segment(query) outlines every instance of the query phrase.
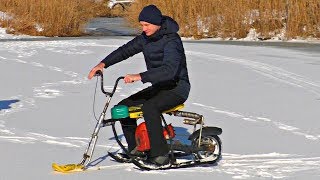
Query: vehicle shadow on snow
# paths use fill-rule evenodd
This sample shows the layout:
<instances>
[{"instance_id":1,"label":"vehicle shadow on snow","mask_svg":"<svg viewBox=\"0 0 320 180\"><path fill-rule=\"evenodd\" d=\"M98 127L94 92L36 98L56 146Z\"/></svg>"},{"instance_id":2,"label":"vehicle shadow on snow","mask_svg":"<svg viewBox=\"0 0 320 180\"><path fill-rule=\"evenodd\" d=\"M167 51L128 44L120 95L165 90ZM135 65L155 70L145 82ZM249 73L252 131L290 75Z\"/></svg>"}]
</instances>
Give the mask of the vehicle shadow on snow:
<instances>
[{"instance_id":1,"label":"vehicle shadow on snow","mask_svg":"<svg viewBox=\"0 0 320 180\"><path fill-rule=\"evenodd\" d=\"M105 155L100 157L92 161L88 164L89 168L91 165L91 167L95 166L99 164L106 159L109 155L107 154Z\"/></svg>"},{"instance_id":2,"label":"vehicle shadow on snow","mask_svg":"<svg viewBox=\"0 0 320 180\"><path fill-rule=\"evenodd\" d=\"M15 99L13 100L0 100L0 111L5 109L9 109L12 108L11 105L12 104L19 102L20 100Z\"/></svg>"},{"instance_id":3,"label":"vehicle shadow on snow","mask_svg":"<svg viewBox=\"0 0 320 180\"><path fill-rule=\"evenodd\" d=\"M107 154L97 158L97 159L94 160L89 163L88 166L96 166L109 157L108 152ZM119 140L121 141L124 136L125 135L122 134L118 135ZM112 137L107 140L115 140L115 137ZM112 153L116 153L121 150L119 149L114 152Z\"/></svg>"},{"instance_id":4,"label":"vehicle shadow on snow","mask_svg":"<svg viewBox=\"0 0 320 180\"><path fill-rule=\"evenodd\" d=\"M174 139L175 140L177 140L184 144L188 144L189 146L190 142L188 139L188 138L190 135L191 134L187 131L189 130L183 127L174 127L174 130L176 135Z\"/></svg>"}]
</instances>

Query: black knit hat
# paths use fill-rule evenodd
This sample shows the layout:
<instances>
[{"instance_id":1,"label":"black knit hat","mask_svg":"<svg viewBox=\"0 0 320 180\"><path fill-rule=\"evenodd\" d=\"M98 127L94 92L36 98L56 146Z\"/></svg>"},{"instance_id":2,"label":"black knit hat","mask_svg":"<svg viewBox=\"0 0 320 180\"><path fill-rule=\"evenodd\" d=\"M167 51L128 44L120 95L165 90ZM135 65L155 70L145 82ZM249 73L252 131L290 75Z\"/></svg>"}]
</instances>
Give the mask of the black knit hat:
<instances>
[{"instance_id":1,"label":"black knit hat","mask_svg":"<svg viewBox=\"0 0 320 180\"><path fill-rule=\"evenodd\" d=\"M142 21L150 23L156 25L160 26L161 24L162 18L162 14L160 10L154 5L148 5L143 8L139 15L139 21Z\"/></svg>"}]
</instances>

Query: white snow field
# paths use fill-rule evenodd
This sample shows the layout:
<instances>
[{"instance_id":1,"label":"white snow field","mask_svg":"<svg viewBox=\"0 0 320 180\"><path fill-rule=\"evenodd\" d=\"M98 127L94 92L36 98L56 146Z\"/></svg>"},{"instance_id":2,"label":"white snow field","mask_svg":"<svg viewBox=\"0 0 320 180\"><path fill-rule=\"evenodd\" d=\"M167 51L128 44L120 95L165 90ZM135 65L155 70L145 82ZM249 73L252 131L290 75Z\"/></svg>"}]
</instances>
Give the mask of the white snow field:
<instances>
[{"instance_id":1,"label":"white snow field","mask_svg":"<svg viewBox=\"0 0 320 180\"><path fill-rule=\"evenodd\" d=\"M91 68L109 53L133 37L107 37L107 38L49 41L0 41L0 76L1 80L0 107L0 158L1 180L36 179L56 180L121 179L157 180L170 179L183 180L194 179L320 179L320 173L320 50L319 46L313 46L314 51L300 47L247 46L196 42L184 42L192 89L184 110L204 114L206 125L221 127L223 131L221 138L223 145L222 159L217 165L160 171L142 171L131 164L122 164L112 161L107 155L107 151L116 151L120 149L112 136L111 127L101 129L96 150L91 164L101 169L69 174L62 174L51 171L51 163L55 162L60 164L79 163L84 152L96 122L93 112L93 98L96 79L88 80L87 75ZM141 53L104 71L106 88L111 89L117 77L131 73L138 73L145 70L144 60ZM112 100L111 107L125 97L149 85L138 82L127 86L121 81L117 92ZM191 133L193 128L182 124L182 120L166 116L168 121L177 127L177 134ZM94 113L99 116L106 99L98 88Z\"/></svg>"}]
</instances>

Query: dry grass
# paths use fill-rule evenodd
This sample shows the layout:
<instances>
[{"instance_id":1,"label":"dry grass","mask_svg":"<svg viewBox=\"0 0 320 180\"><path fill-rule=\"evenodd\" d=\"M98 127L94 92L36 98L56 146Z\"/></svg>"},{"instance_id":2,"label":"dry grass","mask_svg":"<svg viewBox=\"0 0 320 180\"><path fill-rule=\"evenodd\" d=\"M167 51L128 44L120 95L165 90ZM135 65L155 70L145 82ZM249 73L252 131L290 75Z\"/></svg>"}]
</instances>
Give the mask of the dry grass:
<instances>
[{"instance_id":1,"label":"dry grass","mask_svg":"<svg viewBox=\"0 0 320 180\"><path fill-rule=\"evenodd\" d=\"M290 0L291 4L288 4L289 8L288 9L288 18L287 31L289 37L293 37L297 36L306 37L310 36L315 37L320 37L320 0L310 0L306 1L296 0Z\"/></svg>"},{"instance_id":2,"label":"dry grass","mask_svg":"<svg viewBox=\"0 0 320 180\"><path fill-rule=\"evenodd\" d=\"M101 3L97 3L92 0L0 0L0 11L5 12L14 17L13 19L2 21L0 25L7 27L9 32L17 34L20 33L32 35L49 36L79 36L83 34L82 29L84 24L92 17L102 15L108 14L107 10Z\"/></svg>"},{"instance_id":3,"label":"dry grass","mask_svg":"<svg viewBox=\"0 0 320 180\"><path fill-rule=\"evenodd\" d=\"M260 34L260 38L267 39L272 37L284 30L286 39L301 37L316 37L320 38L320 0L136 0L127 10L125 16L130 25L135 27L139 26L137 19L139 13L144 6L150 4L154 4L158 6L164 14L172 17L177 20L180 26L179 32L182 36L200 38L206 37L239 38L246 37L250 29L254 28ZM92 17L104 15L115 16L121 16L123 12L121 8L111 11L106 8L104 4L107 0L98 3L93 0L0 0L0 10L8 13L15 17L12 20L0 21L1 25L8 27L8 31L15 33L20 33L33 35L52 36L78 36L83 34L82 29L83 25ZM39 27L44 30L39 32Z\"/></svg>"},{"instance_id":4,"label":"dry grass","mask_svg":"<svg viewBox=\"0 0 320 180\"><path fill-rule=\"evenodd\" d=\"M246 37L250 29L253 28L260 34L260 38L267 39L279 33L284 29L286 38L307 37L320 37L320 0L234 0L147 0L137 0L129 9L125 18L134 26L138 26L137 18L139 13L144 6L150 4L154 4L158 6L164 14L173 17L180 24L180 34L183 36L192 36L196 38L209 37L222 37L241 38Z\"/></svg>"}]
</instances>

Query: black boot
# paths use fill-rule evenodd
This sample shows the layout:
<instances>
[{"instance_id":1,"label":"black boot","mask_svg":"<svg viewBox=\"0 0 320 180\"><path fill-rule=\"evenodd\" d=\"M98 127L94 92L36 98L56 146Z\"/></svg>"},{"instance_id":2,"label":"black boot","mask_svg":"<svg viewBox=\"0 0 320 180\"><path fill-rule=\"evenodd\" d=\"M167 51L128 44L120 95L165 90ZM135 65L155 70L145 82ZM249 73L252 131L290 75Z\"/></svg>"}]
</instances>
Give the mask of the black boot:
<instances>
[{"instance_id":1,"label":"black boot","mask_svg":"<svg viewBox=\"0 0 320 180\"><path fill-rule=\"evenodd\" d=\"M170 163L170 160L169 155L164 155L162 156L158 156L150 158L149 159L150 162L156 165L161 166L166 165Z\"/></svg>"},{"instance_id":2,"label":"black boot","mask_svg":"<svg viewBox=\"0 0 320 180\"><path fill-rule=\"evenodd\" d=\"M144 158L146 155L146 153L144 152L142 152L136 149L138 148L136 147L131 151L129 152L131 156L136 157Z\"/></svg>"}]
</instances>

